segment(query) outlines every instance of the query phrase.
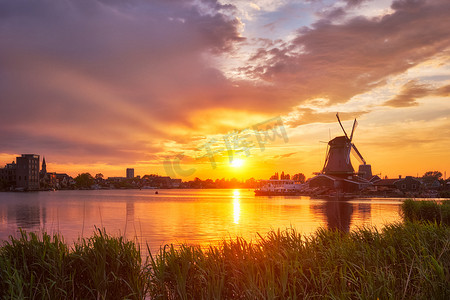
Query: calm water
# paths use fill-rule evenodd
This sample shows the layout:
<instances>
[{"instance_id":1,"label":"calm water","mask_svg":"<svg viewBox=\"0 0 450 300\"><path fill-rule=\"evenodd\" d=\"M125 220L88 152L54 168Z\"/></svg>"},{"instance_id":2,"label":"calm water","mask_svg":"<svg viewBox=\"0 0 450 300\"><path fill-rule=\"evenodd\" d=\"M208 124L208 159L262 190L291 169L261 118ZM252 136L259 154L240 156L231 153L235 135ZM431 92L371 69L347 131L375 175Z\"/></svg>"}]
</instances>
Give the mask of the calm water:
<instances>
[{"instance_id":1,"label":"calm water","mask_svg":"<svg viewBox=\"0 0 450 300\"><path fill-rule=\"evenodd\" d=\"M153 253L163 244L184 242L205 245L230 237L241 236L248 239L255 238L257 232L264 234L272 229L292 227L305 234L313 233L319 226L351 230L359 226L368 225L380 228L387 223L401 220L399 213L400 199L356 199L349 201L329 201L297 196L293 197L255 197L252 190L243 189L239 190L224 189L222 190L162 190L156 195L154 190L109 190L87 191L67 191L24 193L0 193L0 241L8 239L8 235L17 235L18 228L34 231L45 230L50 233L58 232L63 234L66 242L71 243L81 236L87 237L92 235L95 227L106 228L107 232L116 235L122 235L130 239L136 238L142 244L148 243Z\"/></svg>"}]
</instances>

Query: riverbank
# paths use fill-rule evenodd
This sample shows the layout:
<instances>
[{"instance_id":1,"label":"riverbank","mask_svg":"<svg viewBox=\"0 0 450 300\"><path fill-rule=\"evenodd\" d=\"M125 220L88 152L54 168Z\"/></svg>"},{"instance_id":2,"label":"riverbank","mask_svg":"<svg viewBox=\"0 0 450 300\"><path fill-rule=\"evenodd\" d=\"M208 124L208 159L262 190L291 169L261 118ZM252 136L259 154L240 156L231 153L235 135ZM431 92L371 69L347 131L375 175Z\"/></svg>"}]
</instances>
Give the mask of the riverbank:
<instances>
[{"instance_id":1,"label":"riverbank","mask_svg":"<svg viewBox=\"0 0 450 300\"><path fill-rule=\"evenodd\" d=\"M0 247L0 298L71 299L75 298L118 299L144 299L148 295L152 299L199 299L204 298L239 299L299 298L335 297L339 298L448 299L450 295L450 227L444 224L428 223L419 221L391 224L380 230L369 228L360 228L349 233L320 229L311 235L302 235L292 229L272 231L253 241L236 238L224 241L208 248L185 244L180 247L165 246L142 262L140 251L134 242L108 235L102 230L96 231L92 237L81 239L69 248L61 237L22 232L20 237L11 239ZM420 207L420 211L430 211L429 207Z\"/></svg>"}]
</instances>

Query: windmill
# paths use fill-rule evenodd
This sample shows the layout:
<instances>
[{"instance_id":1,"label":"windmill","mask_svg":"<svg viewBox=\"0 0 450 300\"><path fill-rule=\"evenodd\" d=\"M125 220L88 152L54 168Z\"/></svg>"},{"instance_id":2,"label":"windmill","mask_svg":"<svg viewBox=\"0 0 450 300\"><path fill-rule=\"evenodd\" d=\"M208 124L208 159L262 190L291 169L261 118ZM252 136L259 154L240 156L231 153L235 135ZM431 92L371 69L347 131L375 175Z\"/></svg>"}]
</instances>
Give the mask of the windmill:
<instances>
[{"instance_id":1,"label":"windmill","mask_svg":"<svg viewBox=\"0 0 450 300\"><path fill-rule=\"evenodd\" d=\"M328 142L328 149L322 174L340 176L349 176L356 175L350 160L350 153L352 153L361 163L358 174L367 179L368 179L372 176L371 165L367 164L365 160L352 141L355 129L358 123L355 118L350 136L349 138L340 120L338 113L336 115L339 124L344 132L344 136L338 136Z\"/></svg>"}]
</instances>

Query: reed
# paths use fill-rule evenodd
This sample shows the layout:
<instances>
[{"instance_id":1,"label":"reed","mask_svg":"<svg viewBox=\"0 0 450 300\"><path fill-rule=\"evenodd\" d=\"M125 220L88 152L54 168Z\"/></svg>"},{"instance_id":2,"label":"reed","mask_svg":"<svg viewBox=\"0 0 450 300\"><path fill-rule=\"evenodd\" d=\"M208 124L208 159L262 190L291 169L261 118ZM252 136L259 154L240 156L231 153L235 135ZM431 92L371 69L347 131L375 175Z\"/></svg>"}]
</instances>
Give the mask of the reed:
<instances>
[{"instance_id":1,"label":"reed","mask_svg":"<svg viewBox=\"0 0 450 300\"><path fill-rule=\"evenodd\" d=\"M98 229L93 237L80 239L75 245L69 256L68 269L72 272L73 288L74 292L82 298L95 299L143 299L145 292L145 286L142 274L141 264L142 265L140 252L134 242L124 240L123 237L109 237L103 228L103 230Z\"/></svg>"},{"instance_id":2,"label":"reed","mask_svg":"<svg viewBox=\"0 0 450 300\"><path fill-rule=\"evenodd\" d=\"M122 237L112 237L107 235L104 230L97 230L91 238L81 239L70 249L59 235L50 236L45 232L41 235L21 231L18 238L11 237L0 249L0 299L10 299L143 299L145 294L145 277L142 273L140 252L133 242L124 241Z\"/></svg>"},{"instance_id":3,"label":"reed","mask_svg":"<svg viewBox=\"0 0 450 300\"><path fill-rule=\"evenodd\" d=\"M408 221L435 222L450 225L450 200L445 200L440 202L434 201L419 201L411 199L406 199L402 204L401 210L404 220Z\"/></svg>"},{"instance_id":4,"label":"reed","mask_svg":"<svg viewBox=\"0 0 450 300\"><path fill-rule=\"evenodd\" d=\"M252 242L240 238L224 241L218 246L202 250L197 246L184 245L178 249L172 247L162 247L158 255L153 257L148 279L152 299L292 299L325 298L412 299L448 299L450 295L450 231L449 227L432 224L407 223L389 225L380 232L374 229L362 228L349 234L321 229L311 236L302 236L293 229L272 231Z\"/></svg>"},{"instance_id":5,"label":"reed","mask_svg":"<svg viewBox=\"0 0 450 300\"><path fill-rule=\"evenodd\" d=\"M103 230L96 230L92 237L78 240L72 247L68 247L60 236L20 232L19 238L12 237L0 247L0 299L301 299L320 298L343 299L450 299L450 227L434 222L406 222L388 225L380 231L374 228L360 228L350 233L320 229L311 235L302 235L292 228L284 230L274 230L251 241L239 237L222 241L220 244L206 248L193 245L164 245L156 254L151 253L147 261L142 261L139 249L135 244L120 237L111 237Z\"/></svg>"},{"instance_id":6,"label":"reed","mask_svg":"<svg viewBox=\"0 0 450 300\"><path fill-rule=\"evenodd\" d=\"M66 264L69 253L68 248L62 239L57 235L51 236L44 232L41 237L34 233L27 233L21 230L19 238L10 238L10 242L6 242L0 249L0 294L1 298L21 299L25 298L34 299L66 298L70 280L66 273Z\"/></svg>"}]
</instances>

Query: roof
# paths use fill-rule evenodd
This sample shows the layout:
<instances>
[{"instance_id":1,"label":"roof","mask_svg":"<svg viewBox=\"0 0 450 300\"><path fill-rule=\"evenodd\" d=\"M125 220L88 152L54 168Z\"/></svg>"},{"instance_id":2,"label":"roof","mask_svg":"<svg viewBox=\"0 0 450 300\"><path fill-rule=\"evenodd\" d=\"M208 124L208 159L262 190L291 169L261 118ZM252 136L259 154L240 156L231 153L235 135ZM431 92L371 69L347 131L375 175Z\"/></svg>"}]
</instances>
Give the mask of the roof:
<instances>
[{"instance_id":1,"label":"roof","mask_svg":"<svg viewBox=\"0 0 450 300\"><path fill-rule=\"evenodd\" d=\"M400 179L397 178L393 179L382 179L373 183L374 185L379 186L384 186L395 185L395 182L399 180Z\"/></svg>"},{"instance_id":2,"label":"roof","mask_svg":"<svg viewBox=\"0 0 450 300\"><path fill-rule=\"evenodd\" d=\"M369 180L371 182L376 182L382 179L377 175L373 175Z\"/></svg>"}]
</instances>

